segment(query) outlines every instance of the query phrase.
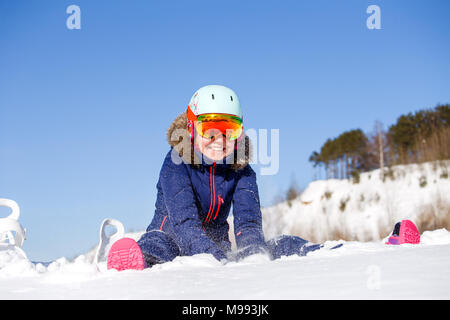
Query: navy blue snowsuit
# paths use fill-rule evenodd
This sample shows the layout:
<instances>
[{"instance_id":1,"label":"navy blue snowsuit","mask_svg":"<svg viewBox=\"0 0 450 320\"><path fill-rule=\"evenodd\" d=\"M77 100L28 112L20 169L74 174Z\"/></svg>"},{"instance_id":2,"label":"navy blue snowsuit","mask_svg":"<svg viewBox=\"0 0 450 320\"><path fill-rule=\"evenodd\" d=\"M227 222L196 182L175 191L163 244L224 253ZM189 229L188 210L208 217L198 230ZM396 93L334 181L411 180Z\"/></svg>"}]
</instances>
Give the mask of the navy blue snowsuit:
<instances>
[{"instance_id":1,"label":"navy blue snowsuit","mask_svg":"<svg viewBox=\"0 0 450 320\"><path fill-rule=\"evenodd\" d=\"M160 172L157 190L156 210L152 221L146 231L138 241L148 266L173 260L177 256L190 256L195 254L206 253L212 254L218 260L231 258L231 245L228 234L229 230L227 218L233 204L234 231L238 253L234 258L238 259L256 253L264 252L275 258L285 255L299 254L303 255L312 250L317 249L318 245L306 245L307 241L298 237L290 236L284 236L266 242L263 235L261 210L255 173L247 162L239 166L223 163L215 163L201 157L201 164L186 163L186 158L180 157L180 161L173 161L179 155L173 147L166 156Z\"/></svg>"}]
</instances>

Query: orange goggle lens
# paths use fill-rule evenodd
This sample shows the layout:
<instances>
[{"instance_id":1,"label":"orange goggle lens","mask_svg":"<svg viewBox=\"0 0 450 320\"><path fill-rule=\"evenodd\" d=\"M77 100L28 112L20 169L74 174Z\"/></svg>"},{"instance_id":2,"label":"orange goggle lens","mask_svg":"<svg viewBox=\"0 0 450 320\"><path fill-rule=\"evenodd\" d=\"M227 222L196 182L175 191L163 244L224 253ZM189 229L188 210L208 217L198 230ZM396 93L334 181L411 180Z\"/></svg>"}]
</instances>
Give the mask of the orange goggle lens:
<instances>
[{"instance_id":1,"label":"orange goggle lens","mask_svg":"<svg viewBox=\"0 0 450 320\"><path fill-rule=\"evenodd\" d=\"M199 115L194 123L195 128L198 133L203 137L207 139L211 139L218 134L223 134L230 140L235 140L239 138L242 134L243 128L242 124L242 120L238 117L232 115L224 114L206 114L202 115Z\"/></svg>"}]
</instances>

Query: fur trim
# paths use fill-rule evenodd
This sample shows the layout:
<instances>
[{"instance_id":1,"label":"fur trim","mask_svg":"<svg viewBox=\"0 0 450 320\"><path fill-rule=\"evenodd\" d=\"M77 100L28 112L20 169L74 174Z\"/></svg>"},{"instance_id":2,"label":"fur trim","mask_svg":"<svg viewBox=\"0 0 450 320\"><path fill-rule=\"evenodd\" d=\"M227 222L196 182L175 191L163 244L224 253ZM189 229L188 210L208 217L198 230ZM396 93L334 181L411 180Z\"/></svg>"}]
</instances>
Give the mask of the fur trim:
<instances>
[{"instance_id":1,"label":"fur trim","mask_svg":"<svg viewBox=\"0 0 450 320\"><path fill-rule=\"evenodd\" d=\"M192 145L191 144L191 140L189 132L187 128L188 122L186 115L186 112L183 112L172 122L168 129L166 134L169 145L175 149L183 159L185 163L195 166L200 166L202 162L195 153ZM239 145L237 152L235 152L234 163L230 165L232 169L237 170L243 169L251 161L251 143L249 138L244 133L243 139Z\"/></svg>"}]
</instances>

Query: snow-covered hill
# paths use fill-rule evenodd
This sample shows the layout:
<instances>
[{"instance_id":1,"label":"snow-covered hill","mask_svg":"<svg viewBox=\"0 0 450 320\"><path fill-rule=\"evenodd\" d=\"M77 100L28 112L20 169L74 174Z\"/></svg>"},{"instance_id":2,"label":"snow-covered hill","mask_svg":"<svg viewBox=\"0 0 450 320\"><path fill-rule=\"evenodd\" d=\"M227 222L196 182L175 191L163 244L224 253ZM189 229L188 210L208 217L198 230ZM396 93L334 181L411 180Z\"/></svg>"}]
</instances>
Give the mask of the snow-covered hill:
<instances>
[{"instance_id":1,"label":"snow-covered hill","mask_svg":"<svg viewBox=\"0 0 450 320\"><path fill-rule=\"evenodd\" d=\"M450 230L450 179L448 175L450 167L450 160L437 162L394 166L389 170L385 169L384 180L380 175L380 170L360 174L360 182L355 182L351 180L322 180L311 182L302 195L290 203L286 202L267 208L263 209L263 224L264 232L267 238L282 234L297 235L314 242L322 242L328 240L339 239L365 241L379 240L390 234L395 223L404 219L412 220L417 226L419 231L432 230L444 227Z\"/></svg>"},{"instance_id":2,"label":"snow-covered hill","mask_svg":"<svg viewBox=\"0 0 450 320\"><path fill-rule=\"evenodd\" d=\"M329 247L342 242L344 247L333 250L322 249L311 253L304 257L293 256L271 261L264 255L252 256L238 263L232 262L222 264L209 255L177 258L173 261L141 271L124 271L106 270L105 262L98 265L92 263L95 250L79 256L73 261L61 258L47 266L33 263L26 258L26 254L10 246L0 245L0 299L284 299L450 299L450 231L442 228L432 231L423 230L448 223L450 184L446 169L448 162L438 165L432 163L420 165L397 166L383 182L379 177L379 171L361 174L359 184L341 180L316 181L311 183L299 199L263 209L264 227L267 239L282 234L295 234L316 242L324 242ZM416 222L422 235L420 244L395 246L384 243L394 224L403 219L410 219ZM141 232L126 235L137 239ZM348 239L336 241L328 239Z\"/></svg>"}]
</instances>

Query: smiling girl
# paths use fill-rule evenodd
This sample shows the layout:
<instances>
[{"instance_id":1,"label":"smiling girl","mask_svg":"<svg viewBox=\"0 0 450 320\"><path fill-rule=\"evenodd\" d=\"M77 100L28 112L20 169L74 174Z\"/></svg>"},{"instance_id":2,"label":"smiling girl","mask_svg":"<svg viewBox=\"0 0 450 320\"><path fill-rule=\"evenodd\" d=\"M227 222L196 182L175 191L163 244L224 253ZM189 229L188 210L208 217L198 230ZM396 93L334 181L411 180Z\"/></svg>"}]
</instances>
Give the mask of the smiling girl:
<instances>
[{"instance_id":1,"label":"smiling girl","mask_svg":"<svg viewBox=\"0 0 450 320\"><path fill-rule=\"evenodd\" d=\"M281 236L266 242L263 235L260 202L255 173L249 164L250 158L250 141L243 131L243 117L239 98L233 90L219 85L209 85L198 90L192 97L186 111L179 115L170 126L167 133L168 142L171 147L164 160L157 185L157 196L155 213L152 221L140 239L136 242L129 238L124 238L114 243L109 252L107 266L118 270L140 269L172 260L178 256L190 256L203 253L211 254L220 261L235 260L257 253L267 254L273 259L292 254L304 255L308 252L319 248L321 245L311 244L301 238L293 236ZM236 240L237 251L232 253L227 218L233 205L234 236Z\"/></svg>"}]
</instances>

